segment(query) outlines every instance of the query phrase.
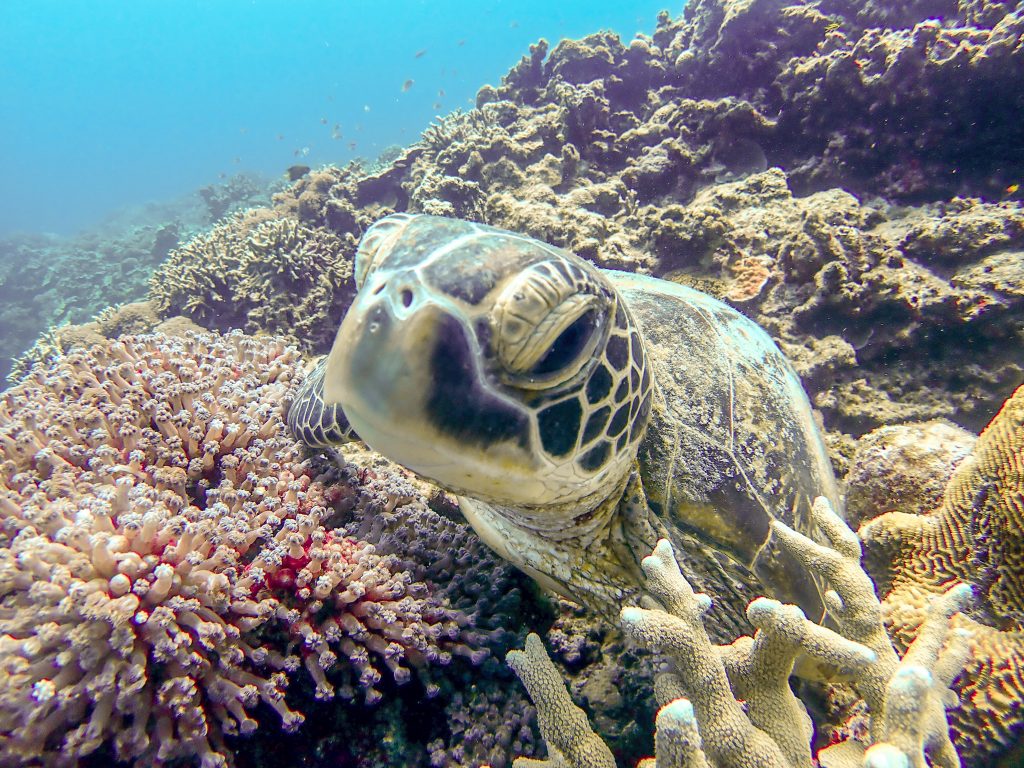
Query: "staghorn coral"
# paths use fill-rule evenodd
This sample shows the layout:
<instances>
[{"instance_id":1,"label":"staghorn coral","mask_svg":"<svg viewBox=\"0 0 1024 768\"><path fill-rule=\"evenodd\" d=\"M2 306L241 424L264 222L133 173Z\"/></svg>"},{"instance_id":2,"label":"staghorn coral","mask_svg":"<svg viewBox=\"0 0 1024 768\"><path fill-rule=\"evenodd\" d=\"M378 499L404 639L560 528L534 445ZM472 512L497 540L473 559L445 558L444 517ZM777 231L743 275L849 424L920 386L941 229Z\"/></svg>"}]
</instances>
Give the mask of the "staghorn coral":
<instances>
[{"instance_id":1,"label":"staghorn coral","mask_svg":"<svg viewBox=\"0 0 1024 768\"><path fill-rule=\"evenodd\" d=\"M286 729L295 729L304 718L282 698L290 676L301 669L315 684L317 698L362 694L367 703L380 700L377 684L385 674L399 685L430 663L446 664L455 653L479 663L486 655L469 617L432 595L431 586L414 580L395 556L377 553L373 545L324 526L346 491L319 478L281 422L278 409L296 372L297 352L278 339L192 335L180 340L159 335L130 337L85 351L74 351L5 394L0 405L0 481L0 762L70 764L104 746L122 760L163 762L192 756L208 767L227 763L224 736L256 730L256 704L278 712Z\"/></svg>"},{"instance_id":2,"label":"staghorn coral","mask_svg":"<svg viewBox=\"0 0 1024 768\"><path fill-rule=\"evenodd\" d=\"M520 678L538 709L541 731L551 756L546 760L517 759L515 765L522 768L548 766L552 768L569 768L573 766L592 768L614 768L615 762L611 752L598 735L593 732L584 712L572 702L554 665L544 650L543 644L537 634L528 635L524 651L511 651L505 659Z\"/></svg>"},{"instance_id":3,"label":"staghorn coral","mask_svg":"<svg viewBox=\"0 0 1024 768\"><path fill-rule=\"evenodd\" d=\"M342 239L323 228L309 227L292 218L283 218L268 209L257 209L231 217L173 252L150 280L150 297L160 315L183 314L205 327L227 331L234 328L290 335L306 348L323 348L334 336L333 320L342 314L351 298L353 239Z\"/></svg>"},{"instance_id":4,"label":"staghorn coral","mask_svg":"<svg viewBox=\"0 0 1024 768\"><path fill-rule=\"evenodd\" d=\"M966 606L972 591L963 584L951 587L932 604L919 635L900 660L884 631L881 608L871 581L860 565L860 546L856 536L822 497L814 505L813 518L832 546L822 546L778 522L772 524L781 545L798 557L806 569L829 582L828 602L839 633L810 622L798 608L760 597L748 605L747 616L758 632L724 647L711 644L703 620L712 603L706 595L695 594L680 572L670 544L663 539L642 564L652 598L647 608L624 607L620 616L624 631L640 644L667 652L675 667L656 681L655 693L662 705L657 718L656 758L641 762L647 768L664 765L796 768L815 764L809 746L813 729L806 709L790 688L789 678L798 655L806 654L829 669L850 676L869 706L871 746L850 740L822 750L816 757L827 768L924 766L926 753L936 767L959 765L946 725L945 709L949 704L949 685L962 668L967 656L966 631L952 629L951 617ZM516 761L521 765L588 767L603 751L585 718L571 703L537 635L530 635L526 652L512 652L510 661L535 699L553 757L548 762Z\"/></svg>"},{"instance_id":5,"label":"staghorn coral","mask_svg":"<svg viewBox=\"0 0 1024 768\"><path fill-rule=\"evenodd\" d=\"M952 725L965 758L978 764L1015 746L1024 725L1024 505L1024 386L1018 389L977 440L971 453L957 466L947 484L941 504L929 513L888 512L864 524L859 532L867 550L868 563L885 593L886 622L899 647L905 647L919 630L930 602L954 580L977 585L978 607L955 623L971 630L972 657L956 688L961 700L971 705L953 713Z\"/></svg>"}]
</instances>

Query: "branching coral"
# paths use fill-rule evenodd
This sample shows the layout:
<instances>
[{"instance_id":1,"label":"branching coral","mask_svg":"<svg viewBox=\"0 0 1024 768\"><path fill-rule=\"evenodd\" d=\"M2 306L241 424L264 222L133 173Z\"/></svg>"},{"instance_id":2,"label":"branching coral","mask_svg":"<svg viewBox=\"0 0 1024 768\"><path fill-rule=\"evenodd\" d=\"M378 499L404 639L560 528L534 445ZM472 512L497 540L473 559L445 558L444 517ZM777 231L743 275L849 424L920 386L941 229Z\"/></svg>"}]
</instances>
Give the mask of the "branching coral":
<instances>
[{"instance_id":1,"label":"branching coral","mask_svg":"<svg viewBox=\"0 0 1024 768\"><path fill-rule=\"evenodd\" d=\"M962 700L971 702L971 710L954 713L953 724L963 751L972 756L997 753L1016 742L1024 726L1024 386L1014 393L978 439L971 454L959 464L948 483L941 505L928 515L893 511L868 522L859 530L870 555L869 563L889 590L885 598L886 620L897 643L904 648L918 632L931 602L955 580L977 584L979 604L971 619L960 617L957 624L971 629L972 658L957 688Z\"/></svg>"},{"instance_id":2,"label":"branching coral","mask_svg":"<svg viewBox=\"0 0 1024 768\"><path fill-rule=\"evenodd\" d=\"M268 210L256 210L232 217L174 251L150 281L150 296L160 315L182 314L209 328L226 331L234 328L290 335L308 349L325 349L333 337L337 320L351 299L351 257L354 250L354 238L343 239L326 229L304 225L294 218L282 217Z\"/></svg>"},{"instance_id":3,"label":"branching coral","mask_svg":"<svg viewBox=\"0 0 1024 768\"><path fill-rule=\"evenodd\" d=\"M695 594L680 572L670 544L662 540L642 564L651 598L648 608L625 607L620 615L624 631L641 645L667 653L675 668L656 683L656 695L663 706L657 718L656 757L643 763L648 768L659 766L799 768L812 765L810 717L788 684L795 660L804 653L824 669L850 678L871 711L871 747L850 741L823 750L817 757L828 768L925 766L927 755L935 766L959 766L948 732L944 709L952 704L949 685L962 668L967 656L966 631L951 629L951 617L966 606L972 590L964 585L953 586L931 605L922 630L901 660L887 637L872 582L860 566L860 542L823 498L819 497L813 508L813 520L832 546L821 546L777 521L772 524L781 545L832 587L825 597L839 632L811 623L799 609L763 597L751 602L746 615L757 631L754 637L741 637L729 646L714 646L704 629L704 615L712 605L707 595ZM525 652L510 660L538 704L543 730L556 756L548 765L582 768L591 764L579 755L600 753L583 715L572 709L554 668L534 635Z\"/></svg>"},{"instance_id":4,"label":"branching coral","mask_svg":"<svg viewBox=\"0 0 1024 768\"><path fill-rule=\"evenodd\" d=\"M515 765L519 768L570 768L574 766L590 768L614 768L615 762L610 750L590 726L585 713L572 702L554 665L546 654L541 639L535 634L529 634L524 651L510 651L506 660L520 678L538 709L540 728L550 754L548 760L517 759Z\"/></svg>"},{"instance_id":5,"label":"branching coral","mask_svg":"<svg viewBox=\"0 0 1024 768\"><path fill-rule=\"evenodd\" d=\"M429 663L447 663L453 653L483 659L469 617L451 608L401 567L397 557L377 553L372 545L324 527L333 502L346 492L317 478L279 417L279 406L296 371L297 352L276 338L252 339L237 333L224 338L209 335L132 337L65 356L49 369L39 368L0 401L0 714L0 762L70 764L108 744L122 760L161 762L195 756L206 766L224 765L223 735L255 730L254 707L261 702L279 714L287 730L303 720L282 698L290 674L304 669L316 684L317 697L354 696L359 688L369 703L381 697L376 685L384 673L400 684Z\"/></svg>"}]
</instances>

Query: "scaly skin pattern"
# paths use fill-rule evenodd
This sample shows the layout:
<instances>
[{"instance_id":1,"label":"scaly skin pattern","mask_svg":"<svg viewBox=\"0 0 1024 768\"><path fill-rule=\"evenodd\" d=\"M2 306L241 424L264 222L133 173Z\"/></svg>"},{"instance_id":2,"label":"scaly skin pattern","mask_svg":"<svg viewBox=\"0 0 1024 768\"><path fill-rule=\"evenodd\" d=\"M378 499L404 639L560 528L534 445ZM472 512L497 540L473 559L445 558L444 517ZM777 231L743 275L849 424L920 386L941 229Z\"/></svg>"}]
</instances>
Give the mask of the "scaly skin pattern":
<instances>
[{"instance_id":1,"label":"scaly skin pattern","mask_svg":"<svg viewBox=\"0 0 1024 768\"><path fill-rule=\"evenodd\" d=\"M736 311L702 293L666 281L599 269L570 253L530 238L474 223L423 215L397 214L378 221L364 236L354 263L359 292L339 328L333 349L290 406L289 423L297 437L312 446L324 446L356 434L373 449L457 494L466 517L488 546L543 584L614 618L622 600L635 600L642 582L638 563L660 537L668 537L685 557L688 578L721 603L725 630L741 628L745 603L765 591L821 616L820 586L770 540L770 525L774 519L808 532L810 504L819 494L838 504L835 482L810 406L790 365L766 333Z\"/></svg>"}]
</instances>

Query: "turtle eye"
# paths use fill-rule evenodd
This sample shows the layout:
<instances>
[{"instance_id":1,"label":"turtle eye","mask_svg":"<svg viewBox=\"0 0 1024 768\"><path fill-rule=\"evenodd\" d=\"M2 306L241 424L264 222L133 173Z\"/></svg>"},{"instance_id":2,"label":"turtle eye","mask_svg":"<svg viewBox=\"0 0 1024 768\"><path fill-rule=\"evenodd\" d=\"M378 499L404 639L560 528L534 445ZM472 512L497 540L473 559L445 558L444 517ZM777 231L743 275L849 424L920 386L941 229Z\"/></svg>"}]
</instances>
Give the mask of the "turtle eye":
<instances>
[{"instance_id":1,"label":"turtle eye","mask_svg":"<svg viewBox=\"0 0 1024 768\"><path fill-rule=\"evenodd\" d=\"M394 245L409 224L416 216L400 213L391 215L377 221L367 229L360 241L355 257L354 271L357 290L362 288L367 278L392 250Z\"/></svg>"},{"instance_id":2,"label":"turtle eye","mask_svg":"<svg viewBox=\"0 0 1024 768\"><path fill-rule=\"evenodd\" d=\"M582 357L597 329L597 311L591 308L587 310L560 333L544 354L530 370L533 376L546 376L567 369Z\"/></svg>"},{"instance_id":3,"label":"turtle eye","mask_svg":"<svg viewBox=\"0 0 1024 768\"><path fill-rule=\"evenodd\" d=\"M508 286L496 300L491 319L493 351L501 367L501 378L512 386L528 389L544 389L564 383L578 374L593 357L602 335L605 324L607 299L599 284L587 274L573 265L559 265L560 269L554 269L547 262L530 266Z\"/></svg>"}]
</instances>

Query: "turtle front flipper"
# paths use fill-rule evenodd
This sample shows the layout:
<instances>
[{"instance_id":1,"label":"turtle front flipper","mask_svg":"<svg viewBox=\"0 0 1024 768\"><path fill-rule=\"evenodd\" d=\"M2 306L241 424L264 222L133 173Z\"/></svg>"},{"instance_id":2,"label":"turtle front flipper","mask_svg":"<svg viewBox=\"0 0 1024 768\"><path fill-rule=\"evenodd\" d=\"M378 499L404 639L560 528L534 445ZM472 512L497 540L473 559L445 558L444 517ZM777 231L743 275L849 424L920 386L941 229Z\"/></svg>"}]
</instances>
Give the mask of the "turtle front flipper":
<instances>
[{"instance_id":1,"label":"turtle front flipper","mask_svg":"<svg viewBox=\"0 0 1024 768\"><path fill-rule=\"evenodd\" d=\"M301 384L286 414L287 424L293 436L302 443L312 448L329 448L358 439L340 405L326 403L323 394L327 357L322 357Z\"/></svg>"}]
</instances>

